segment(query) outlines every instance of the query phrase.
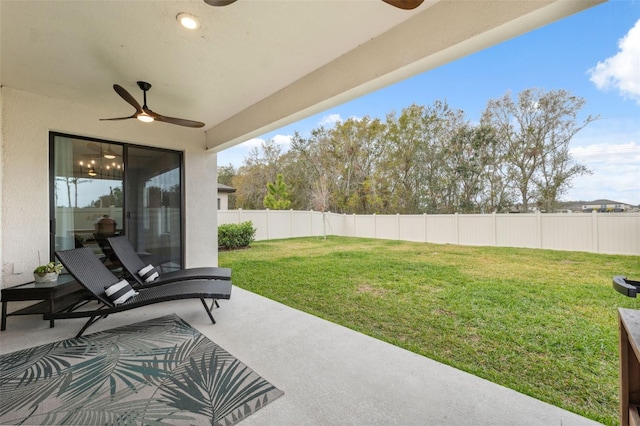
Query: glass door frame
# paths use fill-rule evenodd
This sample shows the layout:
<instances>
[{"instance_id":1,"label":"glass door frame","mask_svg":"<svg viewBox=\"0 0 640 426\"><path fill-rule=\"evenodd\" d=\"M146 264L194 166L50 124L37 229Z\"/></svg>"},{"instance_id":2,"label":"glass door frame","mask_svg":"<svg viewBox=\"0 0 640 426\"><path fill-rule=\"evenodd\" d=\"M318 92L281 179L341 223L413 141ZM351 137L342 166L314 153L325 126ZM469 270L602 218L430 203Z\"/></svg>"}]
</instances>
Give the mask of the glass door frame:
<instances>
[{"instance_id":1,"label":"glass door frame","mask_svg":"<svg viewBox=\"0 0 640 426\"><path fill-rule=\"evenodd\" d=\"M123 149L123 157L124 171L122 180L123 202L123 216L122 230L124 235L127 235L128 222L130 215L128 199L126 192L126 186L128 178L128 151L129 147L134 147L137 149L147 149L159 151L165 151L179 154L180 160L180 187L181 191L180 202L180 255L182 266L185 261L185 232L186 228L185 223L186 190L185 169L185 157L183 151L126 143L104 139L53 131L49 131L49 177L48 181L49 191L49 261L55 261L56 239L56 206L55 187L56 183L55 168L55 141L56 137L62 137L98 143L120 145Z\"/></svg>"}]
</instances>

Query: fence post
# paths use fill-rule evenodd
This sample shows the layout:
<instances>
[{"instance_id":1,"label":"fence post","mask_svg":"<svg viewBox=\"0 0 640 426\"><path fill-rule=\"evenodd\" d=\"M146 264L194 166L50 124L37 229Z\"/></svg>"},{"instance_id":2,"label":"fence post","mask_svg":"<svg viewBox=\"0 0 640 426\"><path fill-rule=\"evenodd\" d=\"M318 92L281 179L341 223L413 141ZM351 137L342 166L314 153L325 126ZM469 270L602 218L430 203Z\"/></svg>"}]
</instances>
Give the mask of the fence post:
<instances>
[{"instance_id":1,"label":"fence post","mask_svg":"<svg viewBox=\"0 0 640 426\"><path fill-rule=\"evenodd\" d=\"M598 229L598 215L596 210L592 210L592 221L591 219L592 225L592 252L597 253L599 253Z\"/></svg>"},{"instance_id":2,"label":"fence post","mask_svg":"<svg viewBox=\"0 0 640 426\"><path fill-rule=\"evenodd\" d=\"M356 237L358 236L357 229L357 224L356 215L354 212L352 216L353 218L353 228L354 236Z\"/></svg>"},{"instance_id":3,"label":"fence post","mask_svg":"<svg viewBox=\"0 0 640 426\"><path fill-rule=\"evenodd\" d=\"M457 211L456 213L454 213L455 233L455 237L456 245L459 245L460 240L459 221L459 215Z\"/></svg>"},{"instance_id":4,"label":"fence post","mask_svg":"<svg viewBox=\"0 0 640 426\"><path fill-rule=\"evenodd\" d=\"M536 222L537 240L537 246L538 248L542 248L542 228L541 213L538 209L535 213Z\"/></svg>"},{"instance_id":5,"label":"fence post","mask_svg":"<svg viewBox=\"0 0 640 426\"><path fill-rule=\"evenodd\" d=\"M424 219L424 241L425 243L428 242L428 237L427 226L428 222L427 215L426 213L423 213Z\"/></svg>"},{"instance_id":6,"label":"fence post","mask_svg":"<svg viewBox=\"0 0 640 426\"><path fill-rule=\"evenodd\" d=\"M374 225L374 238L378 239L377 238L377 218L375 213L373 213Z\"/></svg>"},{"instance_id":7,"label":"fence post","mask_svg":"<svg viewBox=\"0 0 640 426\"><path fill-rule=\"evenodd\" d=\"M266 212L266 240L269 240L269 223L270 219L269 210L267 207Z\"/></svg>"},{"instance_id":8,"label":"fence post","mask_svg":"<svg viewBox=\"0 0 640 426\"><path fill-rule=\"evenodd\" d=\"M497 232L497 215L495 211L493 213L492 211L493 223L493 246L496 247L497 247Z\"/></svg>"}]
</instances>

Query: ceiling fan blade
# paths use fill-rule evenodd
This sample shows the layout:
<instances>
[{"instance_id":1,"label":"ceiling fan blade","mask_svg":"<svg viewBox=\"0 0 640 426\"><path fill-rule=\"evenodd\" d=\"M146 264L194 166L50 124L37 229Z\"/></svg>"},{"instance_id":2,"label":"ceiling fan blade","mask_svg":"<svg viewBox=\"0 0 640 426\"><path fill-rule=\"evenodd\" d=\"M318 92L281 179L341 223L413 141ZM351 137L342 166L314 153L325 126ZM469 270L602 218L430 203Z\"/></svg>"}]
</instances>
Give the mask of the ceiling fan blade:
<instances>
[{"instance_id":1,"label":"ceiling fan blade","mask_svg":"<svg viewBox=\"0 0 640 426\"><path fill-rule=\"evenodd\" d=\"M411 10L416 8L422 4L424 0L382 0L386 3L401 9L406 10Z\"/></svg>"},{"instance_id":2,"label":"ceiling fan blade","mask_svg":"<svg viewBox=\"0 0 640 426\"><path fill-rule=\"evenodd\" d=\"M137 113L142 113L143 109L132 95L122 87L114 83L113 87L116 92L117 93L126 101L135 108Z\"/></svg>"},{"instance_id":3,"label":"ceiling fan blade","mask_svg":"<svg viewBox=\"0 0 640 426\"><path fill-rule=\"evenodd\" d=\"M237 0L204 0L205 3L211 6L226 6L231 4L235 2Z\"/></svg>"},{"instance_id":4,"label":"ceiling fan blade","mask_svg":"<svg viewBox=\"0 0 640 426\"><path fill-rule=\"evenodd\" d=\"M148 109L144 109L146 113L154 118L154 120L182 126L194 128L200 128L205 126L205 124L201 122L190 120L184 119L165 116L159 114L152 111Z\"/></svg>"},{"instance_id":5,"label":"ceiling fan blade","mask_svg":"<svg viewBox=\"0 0 640 426\"><path fill-rule=\"evenodd\" d=\"M133 114L133 115L125 117L108 118L104 118L98 119L101 121L108 121L123 120L127 119L136 118L137 112Z\"/></svg>"}]
</instances>

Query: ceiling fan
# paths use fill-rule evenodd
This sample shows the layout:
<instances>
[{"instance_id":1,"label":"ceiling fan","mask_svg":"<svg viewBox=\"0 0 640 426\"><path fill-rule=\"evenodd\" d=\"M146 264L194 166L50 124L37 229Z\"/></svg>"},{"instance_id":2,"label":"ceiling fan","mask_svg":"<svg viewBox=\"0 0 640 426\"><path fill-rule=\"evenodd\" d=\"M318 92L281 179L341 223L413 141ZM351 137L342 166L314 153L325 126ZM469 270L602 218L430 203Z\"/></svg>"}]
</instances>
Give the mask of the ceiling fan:
<instances>
[{"instance_id":1,"label":"ceiling fan","mask_svg":"<svg viewBox=\"0 0 640 426\"><path fill-rule=\"evenodd\" d=\"M386 3L401 9L406 10L411 10L416 8L422 4L424 0L381 0ZM213 6L226 6L235 2L237 0L204 0L206 4Z\"/></svg>"},{"instance_id":2,"label":"ceiling fan","mask_svg":"<svg viewBox=\"0 0 640 426\"><path fill-rule=\"evenodd\" d=\"M143 81L138 81L137 83L139 87L143 92L144 96L144 102L142 108L133 96L121 86L117 84L113 85L114 90L127 102L135 108L136 112L130 116L124 117L109 118L105 119L99 119L102 121L123 120L125 119L136 118L141 121L148 122L158 121L183 126L195 128L205 127L205 124L201 122L178 118L164 116L154 112L147 107L146 96L146 92L152 87L151 84Z\"/></svg>"}]
</instances>

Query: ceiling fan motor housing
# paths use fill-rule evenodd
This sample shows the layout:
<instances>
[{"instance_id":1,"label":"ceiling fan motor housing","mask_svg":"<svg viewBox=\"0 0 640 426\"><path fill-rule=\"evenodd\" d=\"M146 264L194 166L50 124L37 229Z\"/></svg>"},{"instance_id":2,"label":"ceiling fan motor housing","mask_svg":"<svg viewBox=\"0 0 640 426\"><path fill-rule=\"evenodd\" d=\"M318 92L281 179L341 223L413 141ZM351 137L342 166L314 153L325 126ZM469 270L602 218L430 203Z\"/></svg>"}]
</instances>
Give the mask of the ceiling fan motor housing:
<instances>
[{"instance_id":1,"label":"ceiling fan motor housing","mask_svg":"<svg viewBox=\"0 0 640 426\"><path fill-rule=\"evenodd\" d=\"M144 91L145 91L149 90L152 86L150 83L142 81L137 81L137 83L140 89Z\"/></svg>"}]
</instances>

